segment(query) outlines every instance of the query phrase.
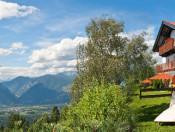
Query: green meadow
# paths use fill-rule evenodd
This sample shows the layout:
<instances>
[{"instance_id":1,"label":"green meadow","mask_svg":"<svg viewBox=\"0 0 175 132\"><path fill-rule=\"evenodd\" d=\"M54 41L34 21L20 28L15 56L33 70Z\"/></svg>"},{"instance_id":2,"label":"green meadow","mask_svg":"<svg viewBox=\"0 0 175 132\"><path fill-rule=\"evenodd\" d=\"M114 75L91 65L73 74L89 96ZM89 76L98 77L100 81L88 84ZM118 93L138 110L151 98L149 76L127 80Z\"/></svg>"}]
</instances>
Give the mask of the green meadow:
<instances>
[{"instance_id":1,"label":"green meadow","mask_svg":"<svg viewBox=\"0 0 175 132\"><path fill-rule=\"evenodd\" d=\"M133 98L133 101L131 105L136 111L136 113L138 122L137 126L138 125L137 129L138 131L149 132L174 132L175 130L175 124L173 123L160 123L160 126L159 124L154 122L154 119L162 112L168 108L170 103L171 97L166 97L148 98L144 98L140 100L139 97L139 92L137 91ZM170 92L159 92L155 91L157 92L146 92L142 95L148 95L161 94L165 94Z\"/></svg>"}]
</instances>

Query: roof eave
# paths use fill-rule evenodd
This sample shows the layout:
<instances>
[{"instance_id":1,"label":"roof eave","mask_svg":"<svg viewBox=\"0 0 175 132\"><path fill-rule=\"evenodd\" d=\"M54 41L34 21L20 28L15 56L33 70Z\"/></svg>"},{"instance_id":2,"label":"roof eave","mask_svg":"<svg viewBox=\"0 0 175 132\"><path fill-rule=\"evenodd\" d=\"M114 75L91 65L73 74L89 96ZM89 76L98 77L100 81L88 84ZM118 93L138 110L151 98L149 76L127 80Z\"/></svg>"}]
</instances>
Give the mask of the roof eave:
<instances>
[{"instance_id":1,"label":"roof eave","mask_svg":"<svg viewBox=\"0 0 175 132\"><path fill-rule=\"evenodd\" d=\"M161 33L164 26L167 26L171 28L171 29L175 29L175 25L172 24L165 20L163 20L158 34L155 42L152 50L154 52L159 52L157 48L156 49L158 41L160 38Z\"/></svg>"}]
</instances>

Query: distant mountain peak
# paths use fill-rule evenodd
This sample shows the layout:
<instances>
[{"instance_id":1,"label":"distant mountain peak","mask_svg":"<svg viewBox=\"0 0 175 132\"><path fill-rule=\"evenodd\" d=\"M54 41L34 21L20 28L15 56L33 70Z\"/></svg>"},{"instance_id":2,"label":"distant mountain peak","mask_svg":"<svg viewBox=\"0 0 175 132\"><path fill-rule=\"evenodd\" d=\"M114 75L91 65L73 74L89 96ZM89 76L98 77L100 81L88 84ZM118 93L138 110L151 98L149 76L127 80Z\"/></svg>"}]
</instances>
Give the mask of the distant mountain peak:
<instances>
[{"instance_id":1,"label":"distant mountain peak","mask_svg":"<svg viewBox=\"0 0 175 132\"><path fill-rule=\"evenodd\" d=\"M6 86L12 93L18 97L17 100L18 103L20 103L24 104L25 102L21 101L21 99L29 100L27 102L33 103L35 104L39 103L40 104L58 102L68 102L69 100L68 91L70 90L70 86L76 74L76 72L63 72L58 74L52 75L49 74L38 77L33 78L20 76L10 81L3 82L2 84ZM34 96L39 96L43 97L42 99L42 103L38 98L40 97L36 97ZM51 94L47 96L47 93L49 93ZM32 102L31 99L31 98L33 98ZM36 102L33 101L36 99ZM43 94L43 95L40 94L44 93Z\"/></svg>"}]
</instances>

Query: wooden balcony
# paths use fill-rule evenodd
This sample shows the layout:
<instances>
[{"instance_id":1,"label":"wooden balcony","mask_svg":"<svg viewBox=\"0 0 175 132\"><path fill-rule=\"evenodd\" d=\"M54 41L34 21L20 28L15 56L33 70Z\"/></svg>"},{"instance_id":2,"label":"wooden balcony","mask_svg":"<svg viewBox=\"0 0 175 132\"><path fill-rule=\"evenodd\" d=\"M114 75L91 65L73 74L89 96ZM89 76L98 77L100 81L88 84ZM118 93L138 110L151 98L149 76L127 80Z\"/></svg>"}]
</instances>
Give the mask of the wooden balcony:
<instances>
[{"instance_id":1,"label":"wooden balcony","mask_svg":"<svg viewBox=\"0 0 175 132\"><path fill-rule=\"evenodd\" d=\"M175 71L175 60L173 60L173 61L162 64L156 66L156 73L160 73L165 72Z\"/></svg>"},{"instance_id":2,"label":"wooden balcony","mask_svg":"<svg viewBox=\"0 0 175 132\"><path fill-rule=\"evenodd\" d=\"M174 45L175 39L173 38L167 38L169 39L165 40L165 44L160 47L159 50L159 55L163 57L166 57L174 53L175 53L175 43Z\"/></svg>"}]
</instances>

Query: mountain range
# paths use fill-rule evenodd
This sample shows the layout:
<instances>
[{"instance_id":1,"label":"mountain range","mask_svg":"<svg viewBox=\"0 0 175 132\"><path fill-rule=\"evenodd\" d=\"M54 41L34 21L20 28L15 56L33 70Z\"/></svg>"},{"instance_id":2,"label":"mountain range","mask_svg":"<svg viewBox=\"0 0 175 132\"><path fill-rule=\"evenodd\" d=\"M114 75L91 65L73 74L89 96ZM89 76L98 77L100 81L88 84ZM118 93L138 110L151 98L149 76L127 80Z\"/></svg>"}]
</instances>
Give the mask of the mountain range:
<instances>
[{"instance_id":1,"label":"mountain range","mask_svg":"<svg viewBox=\"0 0 175 132\"><path fill-rule=\"evenodd\" d=\"M11 104L16 105L35 105L46 104L65 103L69 103L70 101L69 93L68 93L73 80L76 74L76 72L65 72L54 75L46 75L38 77L33 78L20 76L12 80L0 83L0 104L4 104L7 105Z\"/></svg>"}]
</instances>

